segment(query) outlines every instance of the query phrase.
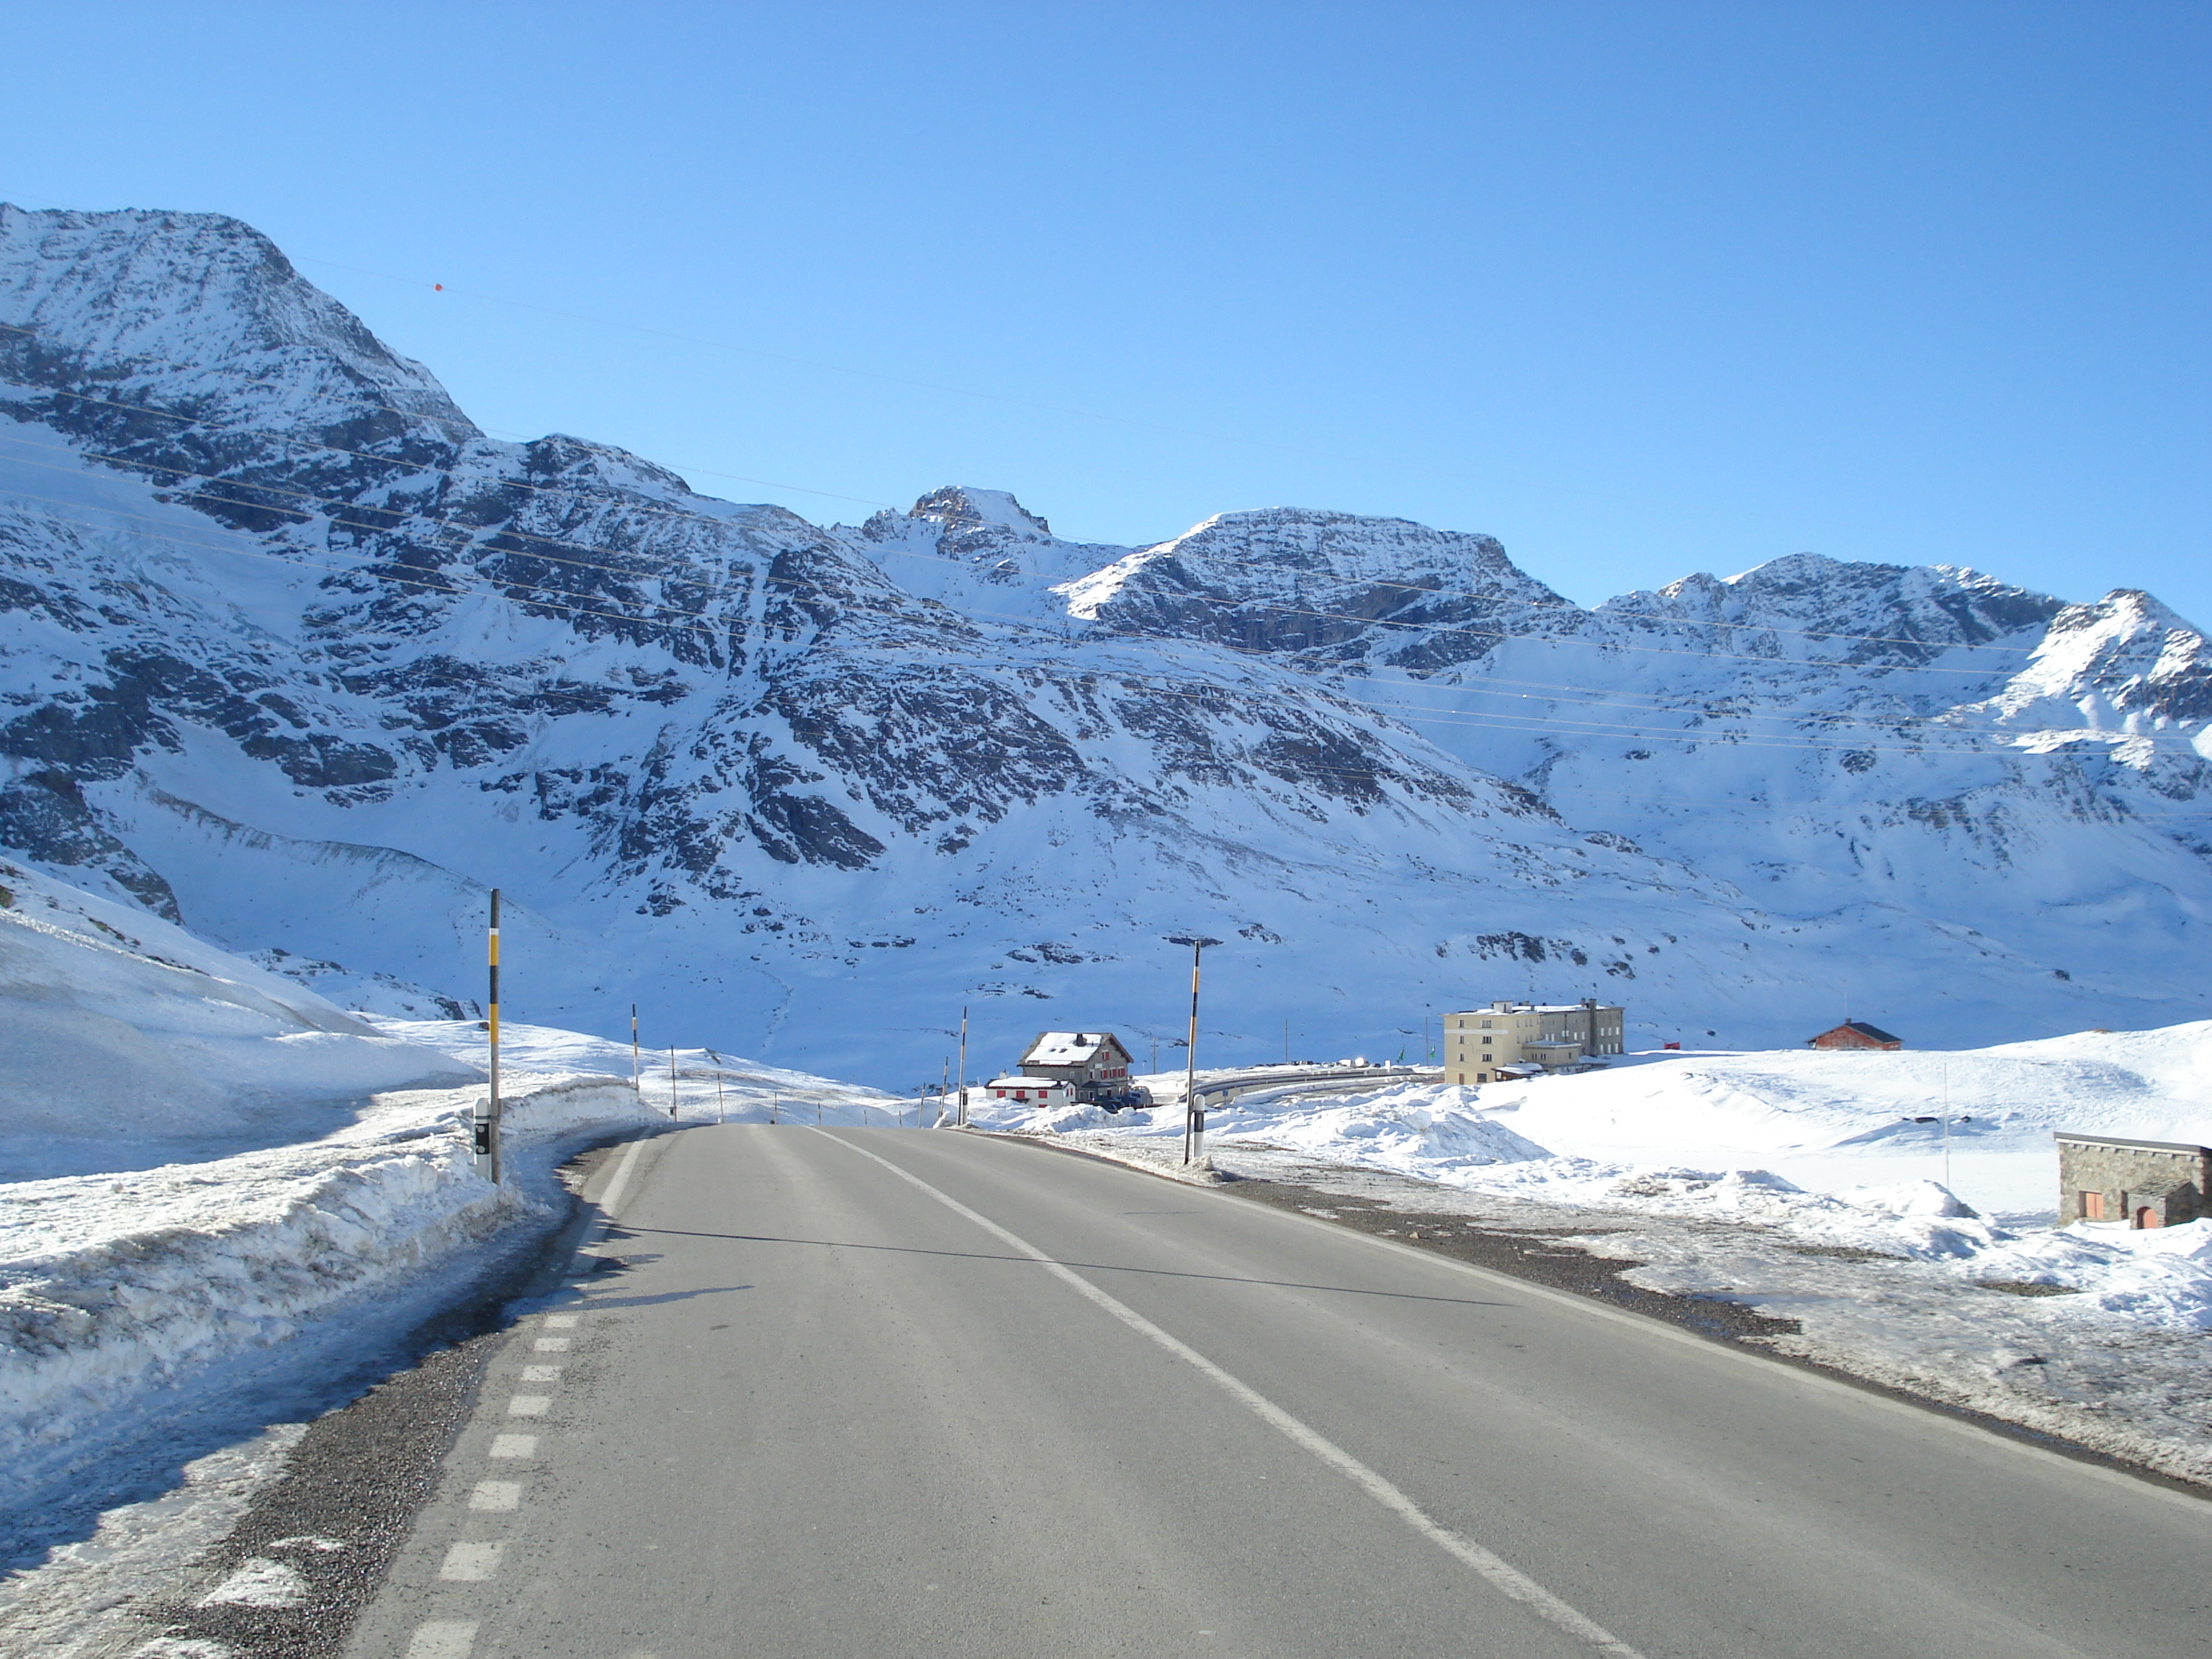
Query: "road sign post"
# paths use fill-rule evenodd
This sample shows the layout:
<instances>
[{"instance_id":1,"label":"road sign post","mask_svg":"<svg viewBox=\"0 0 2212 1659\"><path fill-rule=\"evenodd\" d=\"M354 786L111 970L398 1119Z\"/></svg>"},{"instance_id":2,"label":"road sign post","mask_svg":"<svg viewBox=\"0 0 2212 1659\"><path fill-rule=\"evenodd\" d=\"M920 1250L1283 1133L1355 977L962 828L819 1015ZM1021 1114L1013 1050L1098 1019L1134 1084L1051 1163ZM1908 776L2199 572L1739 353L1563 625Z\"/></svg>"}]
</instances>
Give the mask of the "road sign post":
<instances>
[{"instance_id":1,"label":"road sign post","mask_svg":"<svg viewBox=\"0 0 2212 1659\"><path fill-rule=\"evenodd\" d=\"M474 1120L474 1151L477 1166L496 1187L501 1182L500 1042L500 940L501 892L495 889L490 893L490 922L488 936L488 994L489 1084L487 1095L478 1102Z\"/></svg>"}]
</instances>

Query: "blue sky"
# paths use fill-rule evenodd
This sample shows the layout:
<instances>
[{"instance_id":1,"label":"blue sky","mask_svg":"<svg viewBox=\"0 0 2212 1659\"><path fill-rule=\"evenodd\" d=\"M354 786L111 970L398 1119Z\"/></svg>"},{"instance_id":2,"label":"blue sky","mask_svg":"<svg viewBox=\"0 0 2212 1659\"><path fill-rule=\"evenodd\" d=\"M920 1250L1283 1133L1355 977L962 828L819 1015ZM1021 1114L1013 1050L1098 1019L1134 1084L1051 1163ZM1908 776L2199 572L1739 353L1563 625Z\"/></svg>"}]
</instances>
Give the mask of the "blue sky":
<instances>
[{"instance_id":1,"label":"blue sky","mask_svg":"<svg viewBox=\"0 0 2212 1659\"><path fill-rule=\"evenodd\" d=\"M516 435L563 430L623 445L686 473L698 489L849 521L947 482L1006 488L1076 538L1144 543L1220 511L1285 503L1334 507L1499 534L1522 568L1582 601L1805 550L1842 558L1961 562L2076 599L2134 585L2212 624L2208 546L2207 119L2212 7L2197 3L1638 3L1298 4L251 5L14 8L9 95L0 105L0 195L22 204L226 211L260 227L398 349L428 362L481 423Z\"/></svg>"}]
</instances>

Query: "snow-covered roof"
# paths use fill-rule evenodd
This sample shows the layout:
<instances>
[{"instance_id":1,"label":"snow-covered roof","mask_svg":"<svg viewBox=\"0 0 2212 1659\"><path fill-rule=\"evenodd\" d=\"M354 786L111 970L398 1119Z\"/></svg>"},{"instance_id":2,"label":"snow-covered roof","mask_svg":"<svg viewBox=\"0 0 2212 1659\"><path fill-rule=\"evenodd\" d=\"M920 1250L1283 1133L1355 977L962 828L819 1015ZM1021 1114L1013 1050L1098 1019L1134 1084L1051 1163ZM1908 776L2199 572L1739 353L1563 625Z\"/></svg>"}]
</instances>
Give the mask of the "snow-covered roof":
<instances>
[{"instance_id":1,"label":"snow-covered roof","mask_svg":"<svg viewBox=\"0 0 2212 1659\"><path fill-rule=\"evenodd\" d=\"M1042 1032L1022 1058L1023 1065L1072 1066L1085 1065L1099 1057L1105 1045L1111 1043L1121 1058L1127 1059L1127 1051L1110 1032Z\"/></svg>"},{"instance_id":2,"label":"snow-covered roof","mask_svg":"<svg viewBox=\"0 0 2212 1659\"><path fill-rule=\"evenodd\" d=\"M1062 1080L1024 1075L1012 1075L994 1079L982 1086L991 1089L1025 1090L1040 1091L1068 1089L1071 1085Z\"/></svg>"}]
</instances>

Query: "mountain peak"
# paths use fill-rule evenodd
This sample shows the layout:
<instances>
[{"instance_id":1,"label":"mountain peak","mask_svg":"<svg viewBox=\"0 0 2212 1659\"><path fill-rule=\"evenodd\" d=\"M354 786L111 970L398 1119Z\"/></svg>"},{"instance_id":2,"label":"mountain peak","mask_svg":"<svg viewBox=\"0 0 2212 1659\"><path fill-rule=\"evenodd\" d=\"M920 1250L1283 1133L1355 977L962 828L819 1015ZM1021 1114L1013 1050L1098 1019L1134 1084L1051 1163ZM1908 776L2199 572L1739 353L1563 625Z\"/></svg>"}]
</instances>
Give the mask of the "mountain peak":
<instances>
[{"instance_id":1,"label":"mountain peak","mask_svg":"<svg viewBox=\"0 0 2212 1659\"><path fill-rule=\"evenodd\" d=\"M346 307L305 280L270 239L240 221L219 215L129 209L107 212L33 211L0 203L0 321L10 325L0 345L39 384L62 386L96 376L103 399L187 405L200 420L266 419L279 407L288 424L359 425L366 411L381 410L440 423L449 442L480 436L426 368L391 351Z\"/></svg>"},{"instance_id":2,"label":"mountain peak","mask_svg":"<svg viewBox=\"0 0 2212 1659\"><path fill-rule=\"evenodd\" d=\"M939 520L950 530L1004 529L1027 538L1052 538L1048 521L1025 510L1010 492L963 486L944 486L919 498L907 517Z\"/></svg>"}]
</instances>

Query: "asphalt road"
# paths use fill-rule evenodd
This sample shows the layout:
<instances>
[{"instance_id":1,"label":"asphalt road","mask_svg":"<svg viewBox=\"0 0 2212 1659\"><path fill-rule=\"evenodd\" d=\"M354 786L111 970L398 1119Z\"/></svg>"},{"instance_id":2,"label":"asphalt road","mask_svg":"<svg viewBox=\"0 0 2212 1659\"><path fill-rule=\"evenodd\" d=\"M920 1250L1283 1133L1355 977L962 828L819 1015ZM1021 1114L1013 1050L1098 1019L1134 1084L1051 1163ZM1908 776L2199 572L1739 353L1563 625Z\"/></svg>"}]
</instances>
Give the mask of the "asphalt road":
<instances>
[{"instance_id":1,"label":"asphalt road","mask_svg":"<svg viewBox=\"0 0 2212 1659\"><path fill-rule=\"evenodd\" d=\"M1280 1210L1036 1148L956 1133L729 1126L644 1142L598 1178L620 1226L602 1249L619 1261L524 1319L491 1363L476 1412L348 1652L362 1659L702 1659L706 1656L2002 1656L2198 1651L2212 1618L2212 1505L1614 1310Z\"/></svg>"}]
</instances>

